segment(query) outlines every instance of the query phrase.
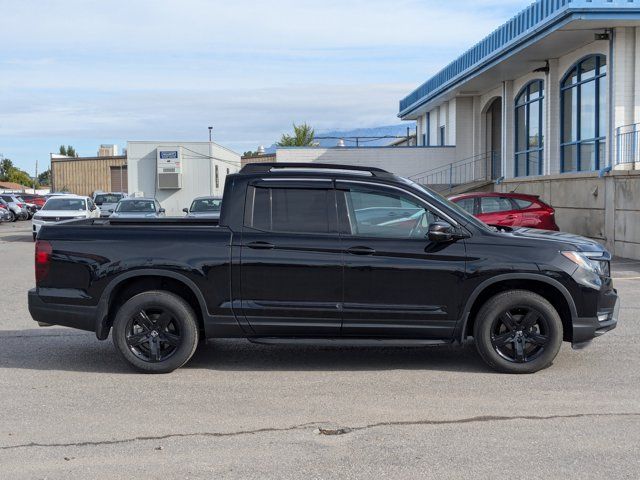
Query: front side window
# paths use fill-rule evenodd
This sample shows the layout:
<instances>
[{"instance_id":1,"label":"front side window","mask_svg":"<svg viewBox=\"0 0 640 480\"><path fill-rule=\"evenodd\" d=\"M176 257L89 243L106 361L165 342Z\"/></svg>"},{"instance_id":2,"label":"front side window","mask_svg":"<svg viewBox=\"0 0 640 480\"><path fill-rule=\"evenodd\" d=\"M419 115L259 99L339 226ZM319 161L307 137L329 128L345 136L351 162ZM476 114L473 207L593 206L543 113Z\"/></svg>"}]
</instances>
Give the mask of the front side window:
<instances>
[{"instance_id":1,"label":"front side window","mask_svg":"<svg viewBox=\"0 0 640 480\"><path fill-rule=\"evenodd\" d=\"M273 232L294 233L318 233L323 234L336 233L336 221L335 198L333 190L321 189L289 188L273 188L251 187L248 192L247 207L245 214L245 225L258 230Z\"/></svg>"},{"instance_id":2,"label":"front side window","mask_svg":"<svg viewBox=\"0 0 640 480\"><path fill-rule=\"evenodd\" d=\"M116 208L116 212L144 212L148 213L156 211L155 203L153 201L145 200L128 200L119 202Z\"/></svg>"},{"instance_id":3,"label":"front side window","mask_svg":"<svg viewBox=\"0 0 640 480\"><path fill-rule=\"evenodd\" d=\"M598 170L605 162L607 120L606 115L607 110L606 57L602 55L593 55L582 60L569 70L561 84L561 168L562 172Z\"/></svg>"},{"instance_id":4,"label":"front side window","mask_svg":"<svg viewBox=\"0 0 640 480\"><path fill-rule=\"evenodd\" d=\"M515 147L515 176L542 175L544 140L544 82L540 80L535 80L524 87L516 98L515 105L515 128L516 132Z\"/></svg>"},{"instance_id":5,"label":"front side window","mask_svg":"<svg viewBox=\"0 0 640 480\"><path fill-rule=\"evenodd\" d=\"M338 201L340 212L347 218L341 219L341 224L347 226L343 230L355 236L390 238L424 239L430 224L440 219L415 199L396 192L371 190L354 188L347 191L340 191Z\"/></svg>"}]
</instances>

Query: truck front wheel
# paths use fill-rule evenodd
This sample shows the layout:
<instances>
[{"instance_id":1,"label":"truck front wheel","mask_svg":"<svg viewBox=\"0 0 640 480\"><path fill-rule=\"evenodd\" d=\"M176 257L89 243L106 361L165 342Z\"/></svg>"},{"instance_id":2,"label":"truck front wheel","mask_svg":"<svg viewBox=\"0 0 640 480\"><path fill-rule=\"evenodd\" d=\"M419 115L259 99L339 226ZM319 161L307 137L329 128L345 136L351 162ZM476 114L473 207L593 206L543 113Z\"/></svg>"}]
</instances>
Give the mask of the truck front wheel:
<instances>
[{"instance_id":1,"label":"truck front wheel","mask_svg":"<svg viewBox=\"0 0 640 480\"><path fill-rule=\"evenodd\" d=\"M484 361L495 370L506 373L533 373L550 366L560 350L563 337L562 321L557 311L545 298L531 291L519 290L512 290L498 294L487 301L478 312L474 326L474 337L477 349Z\"/></svg>"},{"instance_id":2,"label":"truck front wheel","mask_svg":"<svg viewBox=\"0 0 640 480\"><path fill-rule=\"evenodd\" d=\"M114 320L112 334L114 345L125 361L135 369L145 373L168 373L184 365L193 355L198 344L199 332L196 315L190 305L179 296L167 291L147 291L134 296L121 306Z\"/></svg>"}]
</instances>

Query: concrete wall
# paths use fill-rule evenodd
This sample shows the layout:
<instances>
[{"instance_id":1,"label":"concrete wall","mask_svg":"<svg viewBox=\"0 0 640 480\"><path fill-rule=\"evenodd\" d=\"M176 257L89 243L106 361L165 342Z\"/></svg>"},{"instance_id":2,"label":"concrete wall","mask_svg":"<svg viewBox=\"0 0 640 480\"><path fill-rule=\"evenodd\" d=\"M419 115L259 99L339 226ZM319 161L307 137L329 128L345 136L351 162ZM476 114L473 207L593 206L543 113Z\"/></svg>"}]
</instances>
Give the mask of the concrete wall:
<instances>
[{"instance_id":1,"label":"concrete wall","mask_svg":"<svg viewBox=\"0 0 640 480\"><path fill-rule=\"evenodd\" d=\"M611 252L618 256L640 260L640 183L640 171L614 171L602 178L595 173L568 174L522 179L508 180L495 187L498 192L510 192L515 190L519 193L538 195L556 209L556 220L560 230L585 236L596 240L606 245Z\"/></svg>"},{"instance_id":2,"label":"concrete wall","mask_svg":"<svg viewBox=\"0 0 640 480\"><path fill-rule=\"evenodd\" d=\"M448 164L456 160L456 148L450 147L354 147L315 148L301 147L299 148L278 148L276 155L278 162L310 162L368 166L381 168L402 176L407 177Z\"/></svg>"},{"instance_id":3,"label":"concrete wall","mask_svg":"<svg viewBox=\"0 0 640 480\"><path fill-rule=\"evenodd\" d=\"M133 141L127 143L128 161L128 180L130 193L138 192L150 197L155 197L166 210L169 216L183 216L182 208L189 207L194 197L209 195L222 196L228 168L230 174L238 171L240 167L240 155L214 143L204 142L159 142ZM174 190L157 189L157 148L171 148L181 147L183 163L183 188ZM218 169L218 184L216 188L216 165Z\"/></svg>"}]
</instances>

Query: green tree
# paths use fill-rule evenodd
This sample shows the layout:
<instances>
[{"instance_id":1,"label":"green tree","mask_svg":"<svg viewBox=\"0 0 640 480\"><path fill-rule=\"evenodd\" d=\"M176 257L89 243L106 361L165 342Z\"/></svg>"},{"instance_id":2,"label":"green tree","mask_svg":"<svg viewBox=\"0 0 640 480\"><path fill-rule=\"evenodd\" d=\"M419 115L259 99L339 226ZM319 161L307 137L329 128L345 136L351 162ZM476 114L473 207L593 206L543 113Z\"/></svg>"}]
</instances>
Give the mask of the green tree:
<instances>
[{"instance_id":1,"label":"green tree","mask_svg":"<svg viewBox=\"0 0 640 480\"><path fill-rule=\"evenodd\" d=\"M39 174L37 180L37 181L39 185L43 185L50 186L51 182L51 170L50 168L45 171Z\"/></svg>"},{"instance_id":2,"label":"green tree","mask_svg":"<svg viewBox=\"0 0 640 480\"><path fill-rule=\"evenodd\" d=\"M251 151L245 151L242 156L245 157L253 157L258 155L257 152Z\"/></svg>"},{"instance_id":3,"label":"green tree","mask_svg":"<svg viewBox=\"0 0 640 480\"><path fill-rule=\"evenodd\" d=\"M0 161L0 181L2 181L18 183L25 186L31 186L34 182L27 172L25 172L14 166L11 160L6 158Z\"/></svg>"},{"instance_id":4,"label":"green tree","mask_svg":"<svg viewBox=\"0 0 640 480\"><path fill-rule=\"evenodd\" d=\"M314 146L318 145L314 140L315 133L313 128L306 123L298 126L294 122L293 127L294 131L293 135L285 134L282 135L280 142L277 143L277 146L284 147L293 147Z\"/></svg>"},{"instance_id":5,"label":"green tree","mask_svg":"<svg viewBox=\"0 0 640 480\"><path fill-rule=\"evenodd\" d=\"M78 155L73 146L69 145L66 146L62 145L59 148L59 154L71 157L78 157Z\"/></svg>"}]
</instances>

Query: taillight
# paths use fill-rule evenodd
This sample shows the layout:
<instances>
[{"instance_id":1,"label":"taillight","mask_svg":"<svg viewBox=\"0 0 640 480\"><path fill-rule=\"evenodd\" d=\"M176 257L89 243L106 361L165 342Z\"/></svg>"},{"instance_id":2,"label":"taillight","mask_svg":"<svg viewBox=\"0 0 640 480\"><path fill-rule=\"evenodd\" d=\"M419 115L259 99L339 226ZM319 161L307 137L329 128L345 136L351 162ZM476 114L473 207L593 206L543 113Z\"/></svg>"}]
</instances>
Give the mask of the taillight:
<instances>
[{"instance_id":1,"label":"taillight","mask_svg":"<svg viewBox=\"0 0 640 480\"><path fill-rule=\"evenodd\" d=\"M50 243L42 240L37 240L35 247L35 274L36 284L40 283L41 281L45 279L49 272L50 263L51 261L52 247Z\"/></svg>"},{"instance_id":2,"label":"taillight","mask_svg":"<svg viewBox=\"0 0 640 480\"><path fill-rule=\"evenodd\" d=\"M26 206L26 205L22 203L19 203L17 204L19 208L25 208Z\"/></svg>"}]
</instances>

